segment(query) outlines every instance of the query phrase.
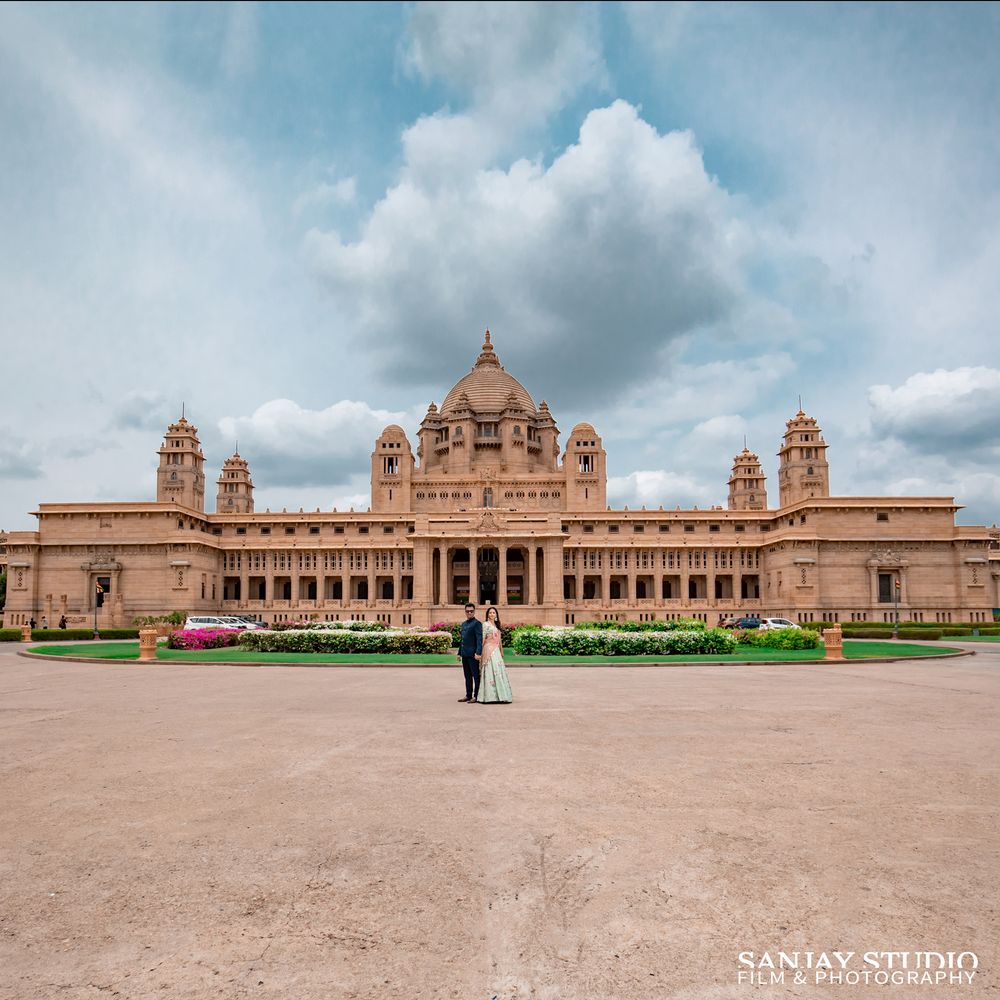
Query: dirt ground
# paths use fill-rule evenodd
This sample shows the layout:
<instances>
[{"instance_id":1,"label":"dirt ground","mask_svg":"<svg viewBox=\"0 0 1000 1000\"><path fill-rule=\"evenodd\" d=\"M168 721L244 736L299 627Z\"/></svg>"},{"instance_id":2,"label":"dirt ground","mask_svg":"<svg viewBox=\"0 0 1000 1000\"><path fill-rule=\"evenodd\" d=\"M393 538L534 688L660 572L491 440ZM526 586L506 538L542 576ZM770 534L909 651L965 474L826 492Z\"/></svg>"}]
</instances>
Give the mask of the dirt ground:
<instances>
[{"instance_id":1,"label":"dirt ground","mask_svg":"<svg viewBox=\"0 0 1000 1000\"><path fill-rule=\"evenodd\" d=\"M6 998L458 998L462 1000L622 1000L760 997L1000 997L1000 822L1000 650L960 659L875 665L685 666L662 668L512 668L513 706L460 705L461 669L91 665L27 660L8 643L0 652L0 997ZM972 985L904 986L739 983L739 954L782 951L975 951L980 966Z\"/></svg>"}]
</instances>

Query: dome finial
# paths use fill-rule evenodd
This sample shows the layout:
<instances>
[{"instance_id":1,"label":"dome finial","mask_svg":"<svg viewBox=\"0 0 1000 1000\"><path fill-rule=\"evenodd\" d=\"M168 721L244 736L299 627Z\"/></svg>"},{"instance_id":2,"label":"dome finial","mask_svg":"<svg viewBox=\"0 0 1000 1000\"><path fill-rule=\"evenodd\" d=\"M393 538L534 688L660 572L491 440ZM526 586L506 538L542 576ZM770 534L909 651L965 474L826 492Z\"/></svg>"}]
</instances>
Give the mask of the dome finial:
<instances>
[{"instance_id":1,"label":"dome finial","mask_svg":"<svg viewBox=\"0 0 1000 1000\"><path fill-rule=\"evenodd\" d=\"M499 365L499 361L495 353L494 347L491 341L491 333L488 328L485 333L485 337L481 352L474 367L477 367L483 364L492 364Z\"/></svg>"}]
</instances>

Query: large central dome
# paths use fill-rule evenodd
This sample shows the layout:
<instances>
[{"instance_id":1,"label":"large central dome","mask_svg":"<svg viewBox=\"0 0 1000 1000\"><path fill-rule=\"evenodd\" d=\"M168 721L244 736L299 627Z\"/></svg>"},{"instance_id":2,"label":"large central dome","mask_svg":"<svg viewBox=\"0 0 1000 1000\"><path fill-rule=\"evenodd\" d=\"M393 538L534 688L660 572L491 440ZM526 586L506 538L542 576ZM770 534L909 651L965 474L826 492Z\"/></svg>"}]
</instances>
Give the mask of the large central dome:
<instances>
[{"instance_id":1,"label":"large central dome","mask_svg":"<svg viewBox=\"0 0 1000 1000\"><path fill-rule=\"evenodd\" d=\"M482 350L471 372L456 383L446 396L440 410L442 416L448 415L465 406L476 412L499 412L511 404L524 409L534 416L536 409L533 399L524 387L504 369L494 351L489 330L487 330Z\"/></svg>"}]
</instances>

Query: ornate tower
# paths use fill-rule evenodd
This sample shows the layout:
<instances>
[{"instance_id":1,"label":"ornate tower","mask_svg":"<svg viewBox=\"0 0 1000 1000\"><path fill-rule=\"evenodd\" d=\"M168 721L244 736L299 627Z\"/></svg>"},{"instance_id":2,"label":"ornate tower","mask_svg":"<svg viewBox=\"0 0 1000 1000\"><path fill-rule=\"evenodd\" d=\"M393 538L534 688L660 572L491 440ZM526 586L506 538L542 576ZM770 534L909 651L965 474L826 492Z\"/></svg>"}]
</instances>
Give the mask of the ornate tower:
<instances>
[{"instance_id":1,"label":"ornate tower","mask_svg":"<svg viewBox=\"0 0 1000 1000\"><path fill-rule=\"evenodd\" d=\"M405 512L412 509L411 484L415 462L409 442L404 431L399 425L394 424L386 427L377 440L371 458L371 508L373 512Z\"/></svg>"},{"instance_id":2,"label":"ornate tower","mask_svg":"<svg viewBox=\"0 0 1000 1000\"><path fill-rule=\"evenodd\" d=\"M224 462L218 482L218 492L216 502L216 513L254 513L253 486L247 461L241 457L237 449L232 456Z\"/></svg>"},{"instance_id":3,"label":"ornate tower","mask_svg":"<svg viewBox=\"0 0 1000 1000\"><path fill-rule=\"evenodd\" d=\"M757 454L753 453L745 446L742 452L735 456L731 476L729 482L728 510L762 510L767 508L766 479Z\"/></svg>"},{"instance_id":4,"label":"ornate tower","mask_svg":"<svg viewBox=\"0 0 1000 1000\"><path fill-rule=\"evenodd\" d=\"M815 418L809 417L800 409L793 418L786 422L786 430L779 454L779 472L780 506L785 507L811 497L829 497L829 469L826 455L827 445Z\"/></svg>"},{"instance_id":5,"label":"ornate tower","mask_svg":"<svg viewBox=\"0 0 1000 1000\"><path fill-rule=\"evenodd\" d=\"M179 421L169 425L159 452L160 459L157 474L157 502L173 502L204 513L205 501L204 455L201 450L197 427L187 422L183 414Z\"/></svg>"},{"instance_id":6,"label":"ornate tower","mask_svg":"<svg viewBox=\"0 0 1000 1000\"><path fill-rule=\"evenodd\" d=\"M606 455L601 438L590 423L580 423L573 428L568 438L562 464L566 480L564 509L575 511L605 511L607 506L607 484Z\"/></svg>"}]
</instances>

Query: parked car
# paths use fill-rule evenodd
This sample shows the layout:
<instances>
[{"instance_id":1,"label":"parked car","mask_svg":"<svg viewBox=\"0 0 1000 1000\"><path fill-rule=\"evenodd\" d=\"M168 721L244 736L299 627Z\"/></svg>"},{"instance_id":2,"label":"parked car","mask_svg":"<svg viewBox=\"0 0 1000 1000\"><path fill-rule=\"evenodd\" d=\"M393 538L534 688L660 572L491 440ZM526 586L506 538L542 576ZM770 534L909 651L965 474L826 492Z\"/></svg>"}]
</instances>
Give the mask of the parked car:
<instances>
[{"instance_id":1,"label":"parked car","mask_svg":"<svg viewBox=\"0 0 1000 1000\"><path fill-rule=\"evenodd\" d=\"M241 616L223 616L223 620L232 623L233 627L245 630L258 630L268 628L265 624L255 620Z\"/></svg>"},{"instance_id":2,"label":"parked car","mask_svg":"<svg viewBox=\"0 0 1000 1000\"><path fill-rule=\"evenodd\" d=\"M759 627L765 630L776 630L790 628L800 629L801 626L787 619L781 618L765 618L761 620Z\"/></svg>"},{"instance_id":3,"label":"parked car","mask_svg":"<svg viewBox=\"0 0 1000 1000\"><path fill-rule=\"evenodd\" d=\"M246 627L244 623L239 625L235 624L235 620L224 616L189 616L186 620L184 627L185 630L196 629L227 629L238 630Z\"/></svg>"},{"instance_id":4,"label":"parked car","mask_svg":"<svg viewBox=\"0 0 1000 1000\"><path fill-rule=\"evenodd\" d=\"M754 617L742 617L733 620L731 625L725 626L730 628L747 630L748 629L757 629L761 627L761 619Z\"/></svg>"}]
</instances>

